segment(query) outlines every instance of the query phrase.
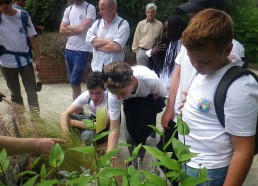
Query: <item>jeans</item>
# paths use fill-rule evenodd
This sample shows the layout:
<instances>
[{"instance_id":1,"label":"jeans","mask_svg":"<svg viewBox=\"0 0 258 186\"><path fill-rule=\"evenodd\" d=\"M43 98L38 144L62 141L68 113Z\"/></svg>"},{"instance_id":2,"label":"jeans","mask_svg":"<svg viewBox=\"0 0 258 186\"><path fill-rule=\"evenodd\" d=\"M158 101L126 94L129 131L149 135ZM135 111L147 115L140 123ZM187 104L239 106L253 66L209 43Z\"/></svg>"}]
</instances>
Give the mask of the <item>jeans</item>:
<instances>
[{"instance_id":1,"label":"jeans","mask_svg":"<svg viewBox=\"0 0 258 186\"><path fill-rule=\"evenodd\" d=\"M221 186L223 185L227 174L228 168L228 166L226 167L215 169L208 169L208 178L211 178L212 180L204 182L205 183L198 184L198 186ZM199 169L192 168L186 165L186 174L187 174L193 177L197 177L199 170Z\"/></svg>"},{"instance_id":2,"label":"jeans","mask_svg":"<svg viewBox=\"0 0 258 186\"><path fill-rule=\"evenodd\" d=\"M74 51L66 49L65 52L66 63L67 69L67 74L70 84L79 86L82 80L83 76L86 66L89 52L78 51Z\"/></svg>"}]
</instances>

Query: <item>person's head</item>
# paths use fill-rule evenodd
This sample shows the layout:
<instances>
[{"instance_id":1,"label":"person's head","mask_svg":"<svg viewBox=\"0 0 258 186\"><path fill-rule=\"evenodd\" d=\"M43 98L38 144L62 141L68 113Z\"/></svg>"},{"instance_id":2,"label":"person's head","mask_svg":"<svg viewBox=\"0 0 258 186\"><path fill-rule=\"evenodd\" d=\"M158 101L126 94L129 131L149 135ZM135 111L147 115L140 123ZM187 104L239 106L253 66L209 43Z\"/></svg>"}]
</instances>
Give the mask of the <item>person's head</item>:
<instances>
[{"instance_id":1,"label":"person's head","mask_svg":"<svg viewBox=\"0 0 258 186\"><path fill-rule=\"evenodd\" d=\"M151 21L155 18L156 12L157 7L156 6L154 3L149 3L148 5L147 3L146 10L146 16L148 21Z\"/></svg>"},{"instance_id":2,"label":"person's head","mask_svg":"<svg viewBox=\"0 0 258 186\"><path fill-rule=\"evenodd\" d=\"M182 35L182 33L185 27L184 21L183 20L180 16L176 15L173 15L169 16L169 17L166 22L167 24L167 29L165 30L165 34L166 34L169 41L176 41L180 39Z\"/></svg>"},{"instance_id":3,"label":"person's head","mask_svg":"<svg viewBox=\"0 0 258 186\"><path fill-rule=\"evenodd\" d=\"M14 2L18 5L22 7L25 7L26 2L25 1L27 0L14 0Z\"/></svg>"},{"instance_id":4,"label":"person's head","mask_svg":"<svg viewBox=\"0 0 258 186\"><path fill-rule=\"evenodd\" d=\"M210 74L218 70L223 67L229 62L228 57L230 53L232 48L233 30L233 25L232 20L229 15L222 11L213 9L205 9L194 16L190 22L188 26L184 31L182 35L182 44L186 47L188 55L192 64L200 74Z\"/></svg>"},{"instance_id":5,"label":"person's head","mask_svg":"<svg viewBox=\"0 0 258 186\"><path fill-rule=\"evenodd\" d=\"M208 8L212 8L220 10L224 10L224 0L190 0L186 3L182 4L176 7L178 8L175 10L179 13L185 13L191 18L197 13L202 10Z\"/></svg>"},{"instance_id":6,"label":"person's head","mask_svg":"<svg viewBox=\"0 0 258 186\"><path fill-rule=\"evenodd\" d=\"M105 87L112 93L116 95L118 99L122 100L126 98L131 95L132 92L134 92L133 78L133 71L130 66L130 65L124 62L113 62L105 66L104 70L105 74L103 74L105 78L104 79L105 83Z\"/></svg>"},{"instance_id":7,"label":"person's head","mask_svg":"<svg viewBox=\"0 0 258 186\"><path fill-rule=\"evenodd\" d=\"M105 21L109 23L115 18L116 14L117 4L116 0L100 0L99 3L99 13L103 19Z\"/></svg>"},{"instance_id":8,"label":"person's head","mask_svg":"<svg viewBox=\"0 0 258 186\"><path fill-rule=\"evenodd\" d=\"M13 0L0 0L0 12L3 12L5 14L10 14L12 11L13 10L12 5Z\"/></svg>"},{"instance_id":9,"label":"person's head","mask_svg":"<svg viewBox=\"0 0 258 186\"><path fill-rule=\"evenodd\" d=\"M102 79L102 74L103 73L95 71L97 72L92 72L88 75L87 82L86 81L88 91L92 101L93 101L95 105L103 101L104 97L105 88L104 87L104 83Z\"/></svg>"}]
</instances>

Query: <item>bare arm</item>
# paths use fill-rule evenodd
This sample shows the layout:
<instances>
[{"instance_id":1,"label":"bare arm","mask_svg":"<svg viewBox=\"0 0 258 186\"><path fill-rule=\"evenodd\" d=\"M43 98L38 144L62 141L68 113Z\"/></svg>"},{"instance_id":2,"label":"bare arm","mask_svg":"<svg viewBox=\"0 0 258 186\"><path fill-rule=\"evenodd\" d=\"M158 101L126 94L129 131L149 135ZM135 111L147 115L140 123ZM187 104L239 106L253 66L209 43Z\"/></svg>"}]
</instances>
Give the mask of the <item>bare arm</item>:
<instances>
[{"instance_id":1,"label":"bare arm","mask_svg":"<svg viewBox=\"0 0 258 186\"><path fill-rule=\"evenodd\" d=\"M169 97L165 112L164 113L162 116L161 120L161 124L163 128L168 128L168 124L172 119L173 121L174 113L174 107L177 93L179 85L180 79L181 65L176 65L174 74L173 75L171 79L170 85L169 96Z\"/></svg>"},{"instance_id":2,"label":"bare arm","mask_svg":"<svg viewBox=\"0 0 258 186\"><path fill-rule=\"evenodd\" d=\"M251 166L253 160L255 143L255 138L254 136L248 137L243 137L233 136L232 134L231 138L233 143L234 148L234 152L230 163L226 178L224 184L224 186L233 186L231 185L237 186L241 186L243 183L248 173Z\"/></svg>"},{"instance_id":3,"label":"bare arm","mask_svg":"<svg viewBox=\"0 0 258 186\"><path fill-rule=\"evenodd\" d=\"M93 22L93 20L91 19L85 19L84 22L78 25L73 25L75 26L68 25L66 28L77 35L84 34L82 33L87 33L88 30L91 26Z\"/></svg>"},{"instance_id":4,"label":"bare arm","mask_svg":"<svg viewBox=\"0 0 258 186\"><path fill-rule=\"evenodd\" d=\"M114 147L115 149L118 142L120 129L120 119L117 120L110 120L110 130L113 131L109 134L108 139L107 152L108 152L114 149Z\"/></svg>"},{"instance_id":5,"label":"bare arm","mask_svg":"<svg viewBox=\"0 0 258 186\"><path fill-rule=\"evenodd\" d=\"M5 148L8 154L9 155L13 155L29 153L48 154L52 149L55 143L64 143L65 141L61 139L45 138L19 138L3 136L0 136L0 150L4 149Z\"/></svg>"},{"instance_id":6,"label":"bare arm","mask_svg":"<svg viewBox=\"0 0 258 186\"><path fill-rule=\"evenodd\" d=\"M41 68L41 62L40 55L40 51L36 36L31 36L33 37L29 37L30 42L34 52L36 60L36 70L40 70Z\"/></svg>"},{"instance_id":7,"label":"bare arm","mask_svg":"<svg viewBox=\"0 0 258 186\"><path fill-rule=\"evenodd\" d=\"M69 25L68 23L62 22L61 22L59 30L59 34L66 36L70 36L75 35L77 34L73 32L67 28Z\"/></svg>"}]
</instances>

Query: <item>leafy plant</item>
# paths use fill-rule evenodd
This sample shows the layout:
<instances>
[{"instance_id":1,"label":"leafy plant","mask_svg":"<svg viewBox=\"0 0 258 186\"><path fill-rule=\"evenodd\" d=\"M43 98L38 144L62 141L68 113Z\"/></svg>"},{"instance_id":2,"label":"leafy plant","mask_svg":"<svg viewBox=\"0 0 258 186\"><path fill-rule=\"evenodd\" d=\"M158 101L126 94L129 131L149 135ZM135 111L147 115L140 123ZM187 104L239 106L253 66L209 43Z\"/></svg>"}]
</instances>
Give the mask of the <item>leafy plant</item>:
<instances>
[{"instance_id":1,"label":"leafy plant","mask_svg":"<svg viewBox=\"0 0 258 186\"><path fill-rule=\"evenodd\" d=\"M92 157L92 169L87 169L81 166L81 171L69 171L60 169L61 165L64 161L65 153L59 144L55 145L50 154L48 164L44 163L42 164L39 172L33 171L26 171L19 174L21 176L28 175L33 176L23 185L30 186L35 185L39 186L66 185L98 185L102 186L109 185L114 186L118 184L117 179L119 176L121 179L121 185L129 186L138 185L146 186L150 185L167 185L167 179L173 181L177 181L183 186L189 186L198 184L209 180L207 177L207 169L205 168L200 169L198 177L191 177L184 172L184 164L194 157L198 155L197 153L193 153L189 151L189 146L174 138L176 132L183 136L189 134L189 128L185 122L179 117L174 134L171 137L169 141L165 146L163 152L151 146L144 145L143 148L157 160L151 163L154 167L163 166L171 170L161 176L153 171L142 170L138 166L138 170L128 164L137 156L139 149L143 146L140 144L133 151L132 156L124 160L126 164L125 168L117 167L112 166L113 157L119 152L122 146L128 146L128 144L119 144L118 147L105 154L100 156L98 153L94 142L101 137L108 135L108 133L100 134L95 135L91 146L73 147L67 151L74 151ZM8 166L7 155L4 149L0 154L0 165L3 174ZM166 146L172 145L178 160L172 159L170 152L166 152ZM155 127L151 126L160 136L164 136L164 133ZM33 167L40 163L41 156L32 163Z\"/></svg>"}]
</instances>

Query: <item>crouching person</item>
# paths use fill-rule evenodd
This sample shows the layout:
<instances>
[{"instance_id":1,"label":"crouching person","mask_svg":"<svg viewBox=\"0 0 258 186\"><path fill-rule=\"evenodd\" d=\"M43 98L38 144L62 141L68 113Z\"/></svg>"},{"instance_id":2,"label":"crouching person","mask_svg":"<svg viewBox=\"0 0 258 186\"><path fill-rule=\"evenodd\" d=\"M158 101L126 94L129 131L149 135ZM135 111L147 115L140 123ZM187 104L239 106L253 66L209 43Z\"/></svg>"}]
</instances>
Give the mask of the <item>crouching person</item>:
<instances>
[{"instance_id":1,"label":"crouching person","mask_svg":"<svg viewBox=\"0 0 258 186\"><path fill-rule=\"evenodd\" d=\"M104 84L102 80L102 73L100 72L92 72L88 75L87 84L87 88L88 90L83 93L77 98L74 101L61 115L61 126L63 130L66 134L69 132L69 127L67 126L71 126L76 128L80 131L82 132L82 138L84 141L86 145L87 145L91 144L93 136L93 135L95 131L89 130L87 130L86 124L82 121L85 119L89 119L95 121L96 119L96 113L97 109L102 107L106 107L107 101L107 92L104 87ZM77 115L73 113L75 113L83 108L86 105L91 112L89 115ZM107 136L106 138L104 137L97 141L97 144L99 144L107 141ZM106 126L108 126L101 132L105 131L109 131L109 120L107 115L107 122Z\"/></svg>"}]
</instances>

